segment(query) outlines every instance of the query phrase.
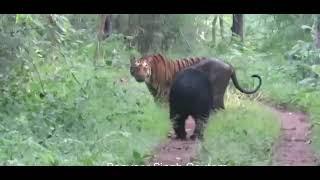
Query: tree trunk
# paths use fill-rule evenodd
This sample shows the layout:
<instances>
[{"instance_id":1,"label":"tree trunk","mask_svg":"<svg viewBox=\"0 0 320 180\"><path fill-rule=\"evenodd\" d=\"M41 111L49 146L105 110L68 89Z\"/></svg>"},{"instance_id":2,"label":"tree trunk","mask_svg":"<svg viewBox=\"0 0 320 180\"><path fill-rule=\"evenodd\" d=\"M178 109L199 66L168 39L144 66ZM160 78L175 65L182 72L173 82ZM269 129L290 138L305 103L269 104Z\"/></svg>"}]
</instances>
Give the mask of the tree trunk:
<instances>
[{"instance_id":1,"label":"tree trunk","mask_svg":"<svg viewBox=\"0 0 320 180\"><path fill-rule=\"evenodd\" d=\"M54 47L56 44L60 44L59 43L56 36L58 35L55 34L56 22L52 14L48 14L47 16L49 25L48 31L50 35L49 38L53 44Z\"/></svg>"},{"instance_id":2,"label":"tree trunk","mask_svg":"<svg viewBox=\"0 0 320 180\"><path fill-rule=\"evenodd\" d=\"M142 28L139 28L139 15L135 14L129 14L128 16L127 27L126 31L123 33L127 36L124 37L126 42L127 43L129 48L133 48L137 47L137 36L141 33L143 33Z\"/></svg>"},{"instance_id":3,"label":"tree trunk","mask_svg":"<svg viewBox=\"0 0 320 180\"><path fill-rule=\"evenodd\" d=\"M128 18L128 28L126 32L127 35L131 35L135 34L136 30L137 32L139 21L139 15L135 14L130 14Z\"/></svg>"},{"instance_id":4,"label":"tree trunk","mask_svg":"<svg viewBox=\"0 0 320 180\"><path fill-rule=\"evenodd\" d=\"M317 48L320 48L320 15L317 15L316 18L316 38L315 39L316 43L315 43Z\"/></svg>"},{"instance_id":5,"label":"tree trunk","mask_svg":"<svg viewBox=\"0 0 320 180\"><path fill-rule=\"evenodd\" d=\"M224 26L223 19L223 15L219 15L220 30L220 32L222 41L223 39L224 41Z\"/></svg>"},{"instance_id":6,"label":"tree trunk","mask_svg":"<svg viewBox=\"0 0 320 180\"><path fill-rule=\"evenodd\" d=\"M101 54L100 50L101 46L101 41L105 40L107 38L111 35L112 29L111 18L111 14L100 14L100 22L98 32L98 41L97 41L95 53L94 58L94 65L97 66L98 64L98 60L101 59ZM103 60L103 57L102 58Z\"/></svg>"},{"instance_id":7,"label":"tree trunk","mask_svg":"<svg viewBox=\"0 0 320 180\"><path fill-rule=\"evenodd\" d=\"M126 34L129 35L125 38L130 42L131 46L135 46L139 52L143 55L147 54L161 51L165 51L169 49L169 44L175 40L179 33L179 29L168 31L166 25L167 15L159 14L147 14L131 15L130 13L128 21L128 30Z\"/></svg>"},{"instance_id":8,"label":"tree trunk","mask_svg":"<svg viewBox=\"0 0 320 180\"><path fill-rule=\"evenodd\" d=\"M101 14L100 17L101 19L99 28L98 37L100 41L103 40L104 40L110 36L112 31L111 14Z\"/></svg>"},{"instance_id":9,"label":"tree trunk","mask_svg":"<svg viewBox=\"0 0 320 180\"><path fill-rule=\"evenodd\" d=\"M244 33L243 29L244 25L244 21L243 14L233 14L233 23L231 28L232 34L232 36L239 36L242 42L244 39Z\"/></svg>"},{"instance_id":10,"label":"tree trunk","mask_svg":"<svg viewBox=\"0 0 320 180\"><path fill-rule=\"evenodd\" d=\"M111 19L112 23L112 30L114 34L114 32L119 33L121 33L125 35L127 32L129 23L128 22L129 15L127 14L117 14L115 15L113 14Z\"/></svg>"},{"instance_id":11,"label":"tree trunk","mask_svg":"<svg viewBox=\"0 0 320 180\"><path fill-rule=\"evenodd\" d=\"M160 31L160 25L161 23L160 18L161 14L150 14L146 15L142 14L143 15L139 15L139 26L140 26L143 33L139 33L138 36L138 49L141 54L147 54L154 51L157 51L161 45L161 41L163 37L162 33Z\"/></svg>"},{"instance_id":12,"label":"tree trunk","mask_svg":"<svg viewBox=\"0 0 320 180\"><path fill-rule=\"evenodd\" d=\"M121 30L120 15L118 14L113 14L111 19L112 23L112 28L114 33L121 33L120 28Z\"/></svg>"},{"instance_id":13,"label":"tree trunk","mask_svg":"<svg viewBox=\"0 0 320 180\"><path fill-rule=\"evenodd\" d=\"M215 46L216 44L216 22L218 18L218 16L215 16L212 22L212 45Z\"/></svg>"}]
</instances>

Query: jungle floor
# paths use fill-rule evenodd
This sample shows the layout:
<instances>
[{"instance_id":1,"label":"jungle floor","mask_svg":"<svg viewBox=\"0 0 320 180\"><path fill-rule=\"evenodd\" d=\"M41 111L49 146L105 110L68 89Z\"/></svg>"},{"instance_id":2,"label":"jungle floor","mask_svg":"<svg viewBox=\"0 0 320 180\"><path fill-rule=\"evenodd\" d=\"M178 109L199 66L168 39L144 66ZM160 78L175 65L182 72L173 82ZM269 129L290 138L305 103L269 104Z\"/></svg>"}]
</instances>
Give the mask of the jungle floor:
<instances>
[{"instance_id":1,"label":"jungle floor","mask_svg":"<svg viewBox=\"0 0 320 180\"><path fill-rule=\"evenodd\" d=\"M317 165L317 159L313 152L312 152L310 136L312 127L307 115L302 112L295 112L289 111L284 108L274 107L270 107L281 122L281 134L278 140L275 144L273 152L273 161L272 165L277 166L312 166ZM189 138L185 141L177 140L170 136L167 141L157 147L155 151L156 153L148 164L154 166L171 166L169 165L180 166L193 165L193 162L196 158L199 141L193 141ZM188 138L192 134L195 124L190 116L186 122L186 130L188 134Z\"/></svg>"}]
</instances>

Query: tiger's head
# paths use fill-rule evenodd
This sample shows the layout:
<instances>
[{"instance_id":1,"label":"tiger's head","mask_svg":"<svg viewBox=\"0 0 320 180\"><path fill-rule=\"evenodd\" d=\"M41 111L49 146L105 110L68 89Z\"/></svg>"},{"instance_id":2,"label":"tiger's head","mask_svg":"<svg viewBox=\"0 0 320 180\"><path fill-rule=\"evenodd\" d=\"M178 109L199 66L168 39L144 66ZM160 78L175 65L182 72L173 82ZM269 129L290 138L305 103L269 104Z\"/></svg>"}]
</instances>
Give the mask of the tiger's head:
<instances>
[{"instance_id":1,"label":"tiger's head","mask_svg":"<svg viewBox=\"0 0 320 180\"><path fill-rule=\"evenodd\" d=\"M130 71L131 75L135 78L137 82L148 82L150 81L151 73L151 65L148 61L148 60L144 58L136 59L135 57L131 57L130 60Z\"/></svg>"}]
</instances>

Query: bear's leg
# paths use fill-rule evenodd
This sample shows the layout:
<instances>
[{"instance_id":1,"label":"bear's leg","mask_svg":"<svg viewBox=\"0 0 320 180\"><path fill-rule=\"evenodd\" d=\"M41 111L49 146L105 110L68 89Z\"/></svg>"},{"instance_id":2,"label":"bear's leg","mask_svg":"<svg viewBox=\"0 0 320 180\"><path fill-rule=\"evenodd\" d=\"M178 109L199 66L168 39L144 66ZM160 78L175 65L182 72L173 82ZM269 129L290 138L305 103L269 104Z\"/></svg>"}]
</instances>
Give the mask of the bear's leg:
<instances>
[{"instance_id":1,"label":"bear's leg","mask_svg":"<svg viewBox=\"0 0 320 180\"><path fill-rule=\"evenodd\" d=\"M173 124L173 128L175 132L177 140L178 139L180 139L185 140L186 138L186 134L187 134L185 130L185 122L188 116L183 114L170 113L170 118Z\"/></svg>"},{"instance_id":2,"label":"bear's leg","mask_svg":"<svg viewBox=\"0 0 320 180\"><path fill-rule=\"evenodd\" d=\"M197 137L199 140L203 140L204 136L203 138L203 132L207 123L208 115L204 116L201 116L197 115L194 117L195 121L195 129L193 134L190 138L193 140L195 140Z\"/></svg>"}]
</instances>

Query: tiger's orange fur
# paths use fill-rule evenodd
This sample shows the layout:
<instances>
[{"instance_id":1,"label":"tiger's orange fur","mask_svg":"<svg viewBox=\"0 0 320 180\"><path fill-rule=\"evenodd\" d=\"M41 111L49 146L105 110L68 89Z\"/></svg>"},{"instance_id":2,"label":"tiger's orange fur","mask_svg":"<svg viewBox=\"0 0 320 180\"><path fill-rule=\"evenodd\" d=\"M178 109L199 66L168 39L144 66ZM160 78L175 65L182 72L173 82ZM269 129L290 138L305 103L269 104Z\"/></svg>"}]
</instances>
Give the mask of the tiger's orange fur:
<instances>
[{"instance_id":1,"label":"tiger's orange fur","mask_svg":"<svg viewBox=\"0 0 320 180\"><path fill-rule=\"evenodd\" d=\"M171 59L166 58L160 54L154 54L156 55L151 55L143 57L135 61L135 65L131 64L131 68L140 68L136 66L145 62L147 63L149 68L151 69L151 73L149 77L144 81L146 84L150 92L156 101L168 102L169 95L170 89L172 82L176 75L176 73L186 68L198 63L205 58L203 57L193 57L174 60L169 60ZM135 76L134 72L132 75Z\"/></svg>"}]
</instances>

